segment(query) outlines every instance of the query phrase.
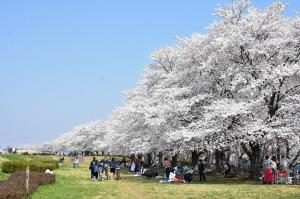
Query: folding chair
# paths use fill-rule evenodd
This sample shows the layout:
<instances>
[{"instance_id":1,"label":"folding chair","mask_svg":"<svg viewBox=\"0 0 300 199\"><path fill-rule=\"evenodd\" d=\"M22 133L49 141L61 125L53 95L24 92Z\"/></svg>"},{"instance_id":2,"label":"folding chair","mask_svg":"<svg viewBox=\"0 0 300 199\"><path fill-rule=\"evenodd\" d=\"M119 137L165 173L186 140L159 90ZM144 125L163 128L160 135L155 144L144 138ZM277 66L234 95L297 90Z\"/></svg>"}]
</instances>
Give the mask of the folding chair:
<instances>
[{"instance_id":1,"label":"folding chair","mask_svg":"<svg viewBox=\"0 0 300 199\"><path fill-rule=\"evenodd\" d=\"M287 170L278 170L276 173L276 183L279 184L285 183L283 184L288 184L288 178L289 176Z\"/></svg>"}]
</instances>

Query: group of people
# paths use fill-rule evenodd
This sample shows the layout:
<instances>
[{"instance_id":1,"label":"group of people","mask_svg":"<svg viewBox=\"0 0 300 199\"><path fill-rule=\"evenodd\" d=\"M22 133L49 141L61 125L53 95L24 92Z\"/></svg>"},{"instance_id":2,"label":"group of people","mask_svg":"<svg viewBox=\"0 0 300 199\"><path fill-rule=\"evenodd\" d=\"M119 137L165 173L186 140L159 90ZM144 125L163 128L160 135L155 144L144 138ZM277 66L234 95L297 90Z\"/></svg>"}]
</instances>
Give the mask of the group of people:
<instances>
[{"instance_id":1,"label":"group of people","mask_svg":"<svg viewBox=\"0 0 300 199\"><path fill-rule=\"evenodd\" d=\"M151 165L148 169L144 170L143 163L142 161L134 156L131 157L130 165L126 165L126 158L119 162L120 164L117 163L113 157L110 161L102 159L103 160L99 161L94 157L90 163L89 168L91 172L91 180L102 180L105 175L107 179L111 178L108 173L109 169L112 175L112 179L120 180L120 166L129 166L129 170L133 175L137 172L144 176L149 177L154 177L158 176L158 172L156 164ZM204 160L200 159L197 166L194 167L194 169L191 169L187 166L180 163L173 168L172 163L168 158L164 158L163 167L165 170L165 178L169 181L178 181L182 182L180 179L176 178L176 174L183 174L183 180L186 182L191 182L193 177L193 172L197 170L199 177L200 181L206 182L206 175L205 177L206 166ZM276 173L279 169L282 171L287 171L289 167L287 159L282 155L279 163L274 155L271 159L269 156L265 156L265 158L262 164L262 173L266 181L268 171L272 178L270 181L274 182L276 177ZM224 176L228 177L230 173L231 167L229 164L224 166ZM79 158L75 156L72 160L74 168L79 168Z\"/></svg>"},{"instance_id":2,"label":"group of people","mask_svg":"<svg viewBox=\"0 0 300 199\"><path fill-rule=\"evenodd\" d=\"M143 173L144 166L142 161L138 158L136 158L133 154L131 157L129 168L129 172L132 172L130 173L135 174L137 172Z\"/></svg>"},{"instance_id":3,"label":"group of people","mask_svg":"<svg viewBox=\"0 0 300 199\"><path fill-rule=\"evenodd\" d=\"M180 164L173 168L172 165L171 161L166 158L165 157L163 164L164 169L165 167L165 177L170 181L175 181L176 183L176 180L181 182L183 182L173 176L176 176L176 172L179 173L184 173L184 175L183 177L185 182L191 182L192 180L192 174L194 170L195 169L190 169L186 166L184 166ZM201 181L206 182L205 172L206 166L203 160L201 159L200 159L198 164L196 168L197 168L198 173L200 180Z\"/></svg>"},{"instance_id":4,"label":"group of people","mask_svg":"<svg viewBox=\"0 0 300 199\"><path fill-rule=\"evenodd\" d=\"M113 157L111 160L112 161L108 161L103 159L100 161L96 160L96 159L94 156L93 159L90 163L89 169L91 170L91 179L94 180L102 180L104 175L109 179L110 177L108 173L108 168L110 168L110 173L112 173L112 179L115 180L119 180L120 178L120 169L117 163Z\"/></svg>"},{"instance_id":5,"label":"group of people","mask_svg":"<svg viewBox=\"0 0 300 199\"><path fill-rule=\"evenodd\" d=\"M280 169L284 170L288 170L288 162L286 158L282 154L280 162L278 161L277 160L276 156L273 156L271 159L270 156L265 156L265 160L263 162L263 169L268 168L272 168L274 171L280 168Z\"/></svg>"},{"instance_id":6,"label":"group of people","mask_svg":"<svg viewBox=\"0 0 300 199\"><path fill-rule=\"evenodd\" d=\"M283 172L287 174L287 172L289 168L288 162L285 156L281 156L281 160L279 161L278 162L276 156L273 156L271 159L270 156L265 156L265 158L262 164L263 180L263 182L268 183L272 183L275 181L276 177L276 172L279 171Z\"/></svg>"}]
</instances>

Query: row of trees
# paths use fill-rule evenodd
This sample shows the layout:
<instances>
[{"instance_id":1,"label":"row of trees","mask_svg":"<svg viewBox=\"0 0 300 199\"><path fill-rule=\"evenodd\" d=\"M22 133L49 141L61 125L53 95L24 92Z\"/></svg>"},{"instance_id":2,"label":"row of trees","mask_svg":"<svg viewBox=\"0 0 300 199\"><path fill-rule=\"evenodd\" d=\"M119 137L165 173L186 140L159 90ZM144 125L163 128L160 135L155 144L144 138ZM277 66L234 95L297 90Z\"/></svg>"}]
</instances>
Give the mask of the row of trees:
<instances>
[{"instance_id":1,"label":"row of trees","mask_svg":"<svg viewBox=\"0 0 300 199\"><path fill-rule=\"evenodd\" d=\"M152 54L152 61L143 74L139 87L125 92L126 101L123 106L116 109L107 119L79 126L46 146L56 150L89 150L108 151L113 154L128 154L132 153L155 154L159 156L166 155L171 156L175 161L178 156L183 154L192 158L194 164L201 155L208 156L218 165L221 157L226 157L230 160L230 154L236 154L238 158L246 156L251 166L250 176L254 177L264 156L272 154L278 156L283 155L287 156L292 164L299 160L300 152L300 67L299 63L300 55L300 17L285 18L284 13L286 7L283 3L277 2L262 10L255 9L249 0L237 0L232 3L218 8L215 13L220 19L217 23L210 24L207 34L194 33L191 37L178 39L177 46L161 48Z\"/></svg>"}]
</instances>

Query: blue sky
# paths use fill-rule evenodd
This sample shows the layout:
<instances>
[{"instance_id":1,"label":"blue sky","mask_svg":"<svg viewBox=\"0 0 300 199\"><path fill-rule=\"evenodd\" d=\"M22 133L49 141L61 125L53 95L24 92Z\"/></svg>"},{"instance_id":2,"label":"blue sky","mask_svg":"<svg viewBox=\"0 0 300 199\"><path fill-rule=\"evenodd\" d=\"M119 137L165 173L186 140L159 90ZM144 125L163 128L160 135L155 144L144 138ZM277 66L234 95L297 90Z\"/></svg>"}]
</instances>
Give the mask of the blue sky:
<instances>
[{"instance_id":1,"label":"blue sky","mask_svg":"<svg viewBox=\"0 0 300 199\"><path fill-rule=\"evenodd\" d=\"M172 0L130 0L124 1L108 0L70 1L64 0L32 1L2 0L0 6L0 146L42 143L55 138L75 125L108 116L114 107L122 105L123 99L122 92L127 89L134 88L138 85L139 78L145 67L150 62L149 54L159 47L175 44L176 36L183 37L189 36L194 32L204 32L208 24L216 20L212 15L214 9L217 5L230 1L220 0L201 1L197 0L178 1ZM288 16L300 8L300 0L285 0L289 3ZM254 4L259 7L263 7L271 3L271 0L253 0Z\"/></svg>"}]
</instances>

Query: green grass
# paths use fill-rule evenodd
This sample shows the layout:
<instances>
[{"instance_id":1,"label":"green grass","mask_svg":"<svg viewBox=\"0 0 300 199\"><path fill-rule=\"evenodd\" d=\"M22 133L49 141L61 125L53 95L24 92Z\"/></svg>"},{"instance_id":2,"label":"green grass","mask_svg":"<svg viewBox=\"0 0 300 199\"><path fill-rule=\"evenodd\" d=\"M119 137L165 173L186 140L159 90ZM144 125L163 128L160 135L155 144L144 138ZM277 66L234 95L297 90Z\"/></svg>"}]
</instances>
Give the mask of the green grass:
<instances>
[{"instance_id":1,"label":"green grass","mask_svg":"<svg viewBox=\"0 0 300 199\"><path fill-rule=\"evenodd\" d=\"M44 161L51 160L52 158L52 156L33 155L25 155L11 154L7 154L5 155L0 155L0 158L7 160L16 161L20 161L24 160L29 161Z\"/></svg>"},{"instance_id":2,"label":"green grass","mask_svg":"<svg viewBox=\"0 0 300 199\"><path fill-rule=\"evenodd\" d=\"M198 180L190 184L159 184L158 180L154 179L148 179L141 177L133 177L124 170L121 174L122 180L118 181L91 181L89 178L90 174L88 168L88 161L87 161L78 169L73 169L70 163L67 163L59 169L55 171L56 177L56 183L49 185L44 185L38 188L37 192L30 196L29 199L54 199L58 198L66 199L76 199L119 198L142 198L150 199L153 198L209 198L262 198L267 199L288 198L300 198L300 186L288 185L260 185L255 182L245 180L240 178L226 179L215 177L208 177L208 182L205 184L201 184Z\"/></svg>"},{"instance_id":3,"label":"green grass","mask_svg":"<svg viewBox=\"0 0 300 199\"><path fill-rule=\"evenodd\" d=\"M9 174L7 174L3 172L2 173L1 165L2 167L2 162L6 160L6 159L3 158L1 154L0 159L0 181L4 180L8 178Z\"/></svg>"},{"instance_id":4,"label":"green grass","mask_svg":"<svg viewBox=\"0 0 300 199\"><path fill-rule=\"evenodd\" d=\"M2 171L1 169L0 172L0 181L4 180L8 178L9 174L7 174L3 172Z\"/></svg>"},{"instance_id":5,"label":"green grass","mask_svg":"<svg viewBox=\"0 0 300 199\"><path fill-rule=\"evenodd\" d=\"M8 154L4 155L0 155L0 181L8 178L9 174L2 172L1 166L2 168L2 162L7 161L20 161L24 160L29 161L35 161L40 162L45 161L52 160L57 157L50 156L34 155L25 155L11 154Z\"/></svg>"}]
</instances>

